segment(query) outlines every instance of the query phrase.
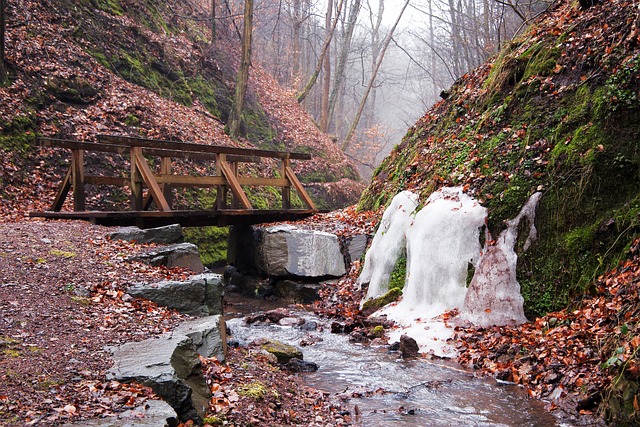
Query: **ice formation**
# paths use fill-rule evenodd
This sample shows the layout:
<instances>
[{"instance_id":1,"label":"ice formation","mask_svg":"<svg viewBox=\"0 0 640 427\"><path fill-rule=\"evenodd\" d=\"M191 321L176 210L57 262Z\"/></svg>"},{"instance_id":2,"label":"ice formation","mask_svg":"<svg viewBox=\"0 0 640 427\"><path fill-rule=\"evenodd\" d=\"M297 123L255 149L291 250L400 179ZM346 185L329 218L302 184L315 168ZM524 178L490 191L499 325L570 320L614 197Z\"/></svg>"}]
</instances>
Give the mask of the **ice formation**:
<instances>
[{"instance_id":1,"label":"ice formation","mask_svg":"<svg viewBox=\"0 0 640 427\"><path fill-rule=\"evenodd\" d=\"M520 324L527 321L523 309L523 299L520 293L520 285L516 278L517 255L514 250L520 223L523 219L527 219L529 226L529 233L523 249L527 250L531 243L536 239L535 214L537 206L541 193L534 193L524 206L518 216L507 222L507 227L499 236L495 245L487 246L467 292L461 317L479 326L484 326L514 324Z\"/></svg>"},{"instance_id":2,"label":"ice formation","mask_svg":"<svg viewBox=\"0 0 640 427\"><path fill-rule=\"evenodd\" d=\"M403 333L417 340L422 352L431 352L443 356L451 356L456 352L447 343L453 331L442 319L442 314L453 309L461 310L461 318L481 326L510 324L526 322L523 310L523 300L516 277L517 258L514 249L521 220L527 219L530 233L524 246L525 251L536 238L535 213L541 194L537 193L531 197L517 217L507 222L507 227L500 235L495 243L488 241L485 249L481 247L480 233L486 221L488 211L477 201L464 193L460 187L442 189L432 194L427 200L424 208L413 216L417 198L413 193L404 192L397 195L383 216L383 221L366 256L363 272L359 279L360 283L371 282L367 298L378 296L386 291L390 274L405 243L407 252L407 273L403 296L400 302L389 305L376 313L395 321L400 326L390 333L390 340L398 340ZM475 273L468 290L466 283L470 264L475 267Z\"/></svg>"},{"instance_id":3,"label":"ice formation","mask_svg":"<svg viewBox=\"0 0 640 427\"><path fill-rule=\"evenodd\" d=\"M463 193L461 187L440 189L429 197L424 208L418 213L407 231L407 277L402 300L396 304L383 309L379 314L386 314L388 318L395 321L401 326L390 334L392 340L398 339L400 335L406 333L418 341L422 351L430 351L443 356L449 355L453 350L447 348L446 340L451 337L452 330L446 327L444 323L434 318L449 310L462 308L466 292L466 280L470 263L477 267L481 253L480 232L485 222L488 211L475 200Z\"/></svg>"},{"instance_id":4,"label":"ice formation","mask_svg":"<svg viewBox=\"0 0 640 427\"><path fill-rule=\"evenodd\" d=\"M412 215L417 206L418 196L410 191L402 191L394 197L391 203L384 212L380 225L375 235L370 248L365 257L365 263L361 274L358 279L358 284L370 283L365 300L377 297L387 292L391 274L398 259L405 247L406 243L405 233L413 219Z\"/></svg>"}]
</instances>

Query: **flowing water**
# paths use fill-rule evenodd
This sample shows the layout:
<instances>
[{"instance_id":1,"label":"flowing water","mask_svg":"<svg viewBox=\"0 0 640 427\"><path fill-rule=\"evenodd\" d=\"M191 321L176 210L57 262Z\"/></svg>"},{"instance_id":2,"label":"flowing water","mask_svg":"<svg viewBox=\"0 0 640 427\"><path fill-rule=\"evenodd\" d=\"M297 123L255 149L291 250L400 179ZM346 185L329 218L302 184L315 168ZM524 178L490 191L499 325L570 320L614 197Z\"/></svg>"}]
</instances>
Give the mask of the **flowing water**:
<instances>
[{"instance_id":1,"label":"flowing water","mask_svg":"<svg viewBox=\"0 0 640 427\"><path fill-rule=\"evenodd\" d=\"M316 362L319 366L318 372L302 374L305 384L329 392L338 399L344 399L344 405L350 410L352 417L359 412L359 426L435 427L443 426L561 426L557 419L543 409L543 403L529 397L525 389L509 384L500 384L491 379L479 379L450 362L436 363L424 360L401 360L397 353L390 353L383 347L378 348L349 343L347 335L330 333L329 325L308 312L297 312L296 316L319 323L318 329L306 332L299 327L289 327L274 325L248 325L239 317L227 320L233 339L246 343L262 338L274 339L297 346L303 350L305 361ZM235 302L229 311L246 311ZM312 345L300 347L300 341L319 341ZM259 307L256 309L268 309L273 307ZM231 317L241 313L230 313Z\"/></svg>"}]
</instances>

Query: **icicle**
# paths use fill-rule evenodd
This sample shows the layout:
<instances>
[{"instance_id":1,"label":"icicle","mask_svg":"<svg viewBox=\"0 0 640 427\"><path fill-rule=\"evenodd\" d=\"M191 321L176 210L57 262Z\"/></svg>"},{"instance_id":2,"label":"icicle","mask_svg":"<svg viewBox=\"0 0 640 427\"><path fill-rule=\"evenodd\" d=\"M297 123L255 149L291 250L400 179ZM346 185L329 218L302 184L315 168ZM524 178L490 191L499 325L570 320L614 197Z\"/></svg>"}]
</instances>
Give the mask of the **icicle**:
<instances>
[{"instance_id":1,"label":"icicle","mask_svg":"<svg viewBox=\"0 0 640 427\"><path fill-rule=\"evenodd\" d=\"M530 198L516 217L507 222L507 227L500 235L494 245L487 245L467 292L461 317L479 326L484 326L514 324L520 324L527 321L523 308L523 299L520 293L520 285L516 278L517 257L514 248L518 234L518 228L521 221L525 218L529 221L529 232L523 250L527 250L537 237L537 231L534 224L535 220L535 214L541 193L535 193Z\"/></svg>"},{"instance_id":2,"label":"icicle","mask_svg":"<svg viewBox=\"0 0 640 427\"><path fill-rule=\"evenodd\" d=\"M358 284L370 283L365 300L382 295L387 291L390 277L396 263L406 244L406 231L412 220L412 216L417 206L419 196L409 191L402 191L394 197L391 203L384 212L380 225L375 235L370 248L365 257L365 263L361 274L358 279Z\"/></svg>"}]
</instances>

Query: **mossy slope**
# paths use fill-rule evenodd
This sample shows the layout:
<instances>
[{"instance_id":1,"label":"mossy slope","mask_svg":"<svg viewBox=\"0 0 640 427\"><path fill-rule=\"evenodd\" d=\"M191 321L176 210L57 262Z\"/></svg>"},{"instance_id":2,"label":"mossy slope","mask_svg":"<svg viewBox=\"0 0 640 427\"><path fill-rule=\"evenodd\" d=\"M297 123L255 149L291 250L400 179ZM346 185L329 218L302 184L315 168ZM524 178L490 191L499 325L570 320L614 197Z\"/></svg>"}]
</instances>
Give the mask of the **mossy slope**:
<instances>
[{"instance_id":1,"label":"mossy slope","mask_svg":"<svg viewBox=\"0 0 640 427\"><path fill-rule=\"evenodd\" d=\"M613 0L581 12L577 4L566 2L557 5L501 51L494 60L465 75L453 85L446 100L437 104L408 131L401 144L394 149L379 168L359 204L361 209L374 209L389 202L398 191L408 189L419 192L423 201L433 191L445 185L462 185L490 210L489 227L496 235L503 226L503 221L514 216L533 191L543 191L537 222L540 240L534 248L519 258L519 276L528 316L533 316L561 308L590 290L595 277L616 264L625 254L629 244L640 232L640 121L640 49L633 21L635 6Z\"/></svg>"}]
</instances>

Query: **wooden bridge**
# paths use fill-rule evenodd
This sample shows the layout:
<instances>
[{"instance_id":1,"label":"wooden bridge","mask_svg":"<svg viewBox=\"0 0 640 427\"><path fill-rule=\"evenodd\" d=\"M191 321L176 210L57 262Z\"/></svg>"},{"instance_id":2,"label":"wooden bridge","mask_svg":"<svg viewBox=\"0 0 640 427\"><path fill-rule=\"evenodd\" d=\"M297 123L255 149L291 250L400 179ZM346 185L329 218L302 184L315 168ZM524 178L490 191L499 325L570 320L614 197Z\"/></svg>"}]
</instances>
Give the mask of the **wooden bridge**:
<instances>
[{"instance_id":1,"label":"wooden bridge","mask_svg":"<svg viewBox=\"0 0 640 427\"><path fill-rule=\"evenodd\" d=\"M136 225L143 228L178 223L184 226L255 224L259 223L301 219L318 212L313 202L291 168L290 160L310 160L309 154L252 149L248 149L110 135L98 135L98 142L91 142L46 138L40 138L39 143L44 146L71 149L71 162L49 211L43 212L30 212L29 216L58 219L81 219L104 225ZM131 211L86 211L85 185L105 185L129 188ZM85 151L129 155L130 169L127 176L89 175L85 173ZM172 210L172 189L180 187L216 188L215 206L206 210ZM282 210L262 210L254 209L244 190L242 186L269 186L281 188ZM215 162L216 175L205 176L183 175L175 173L173 159L205 160ZM279 160L280 164L275 178L240 176L238 165L242 163L259 163L264 157ZM291 206L291 190L292 186L306 208L294 210ZM73 197L73 211L61 211L71 189ZM159 172L154 172L147 161L147 157L159 158Z\"/></svg>"}]
</instances>

